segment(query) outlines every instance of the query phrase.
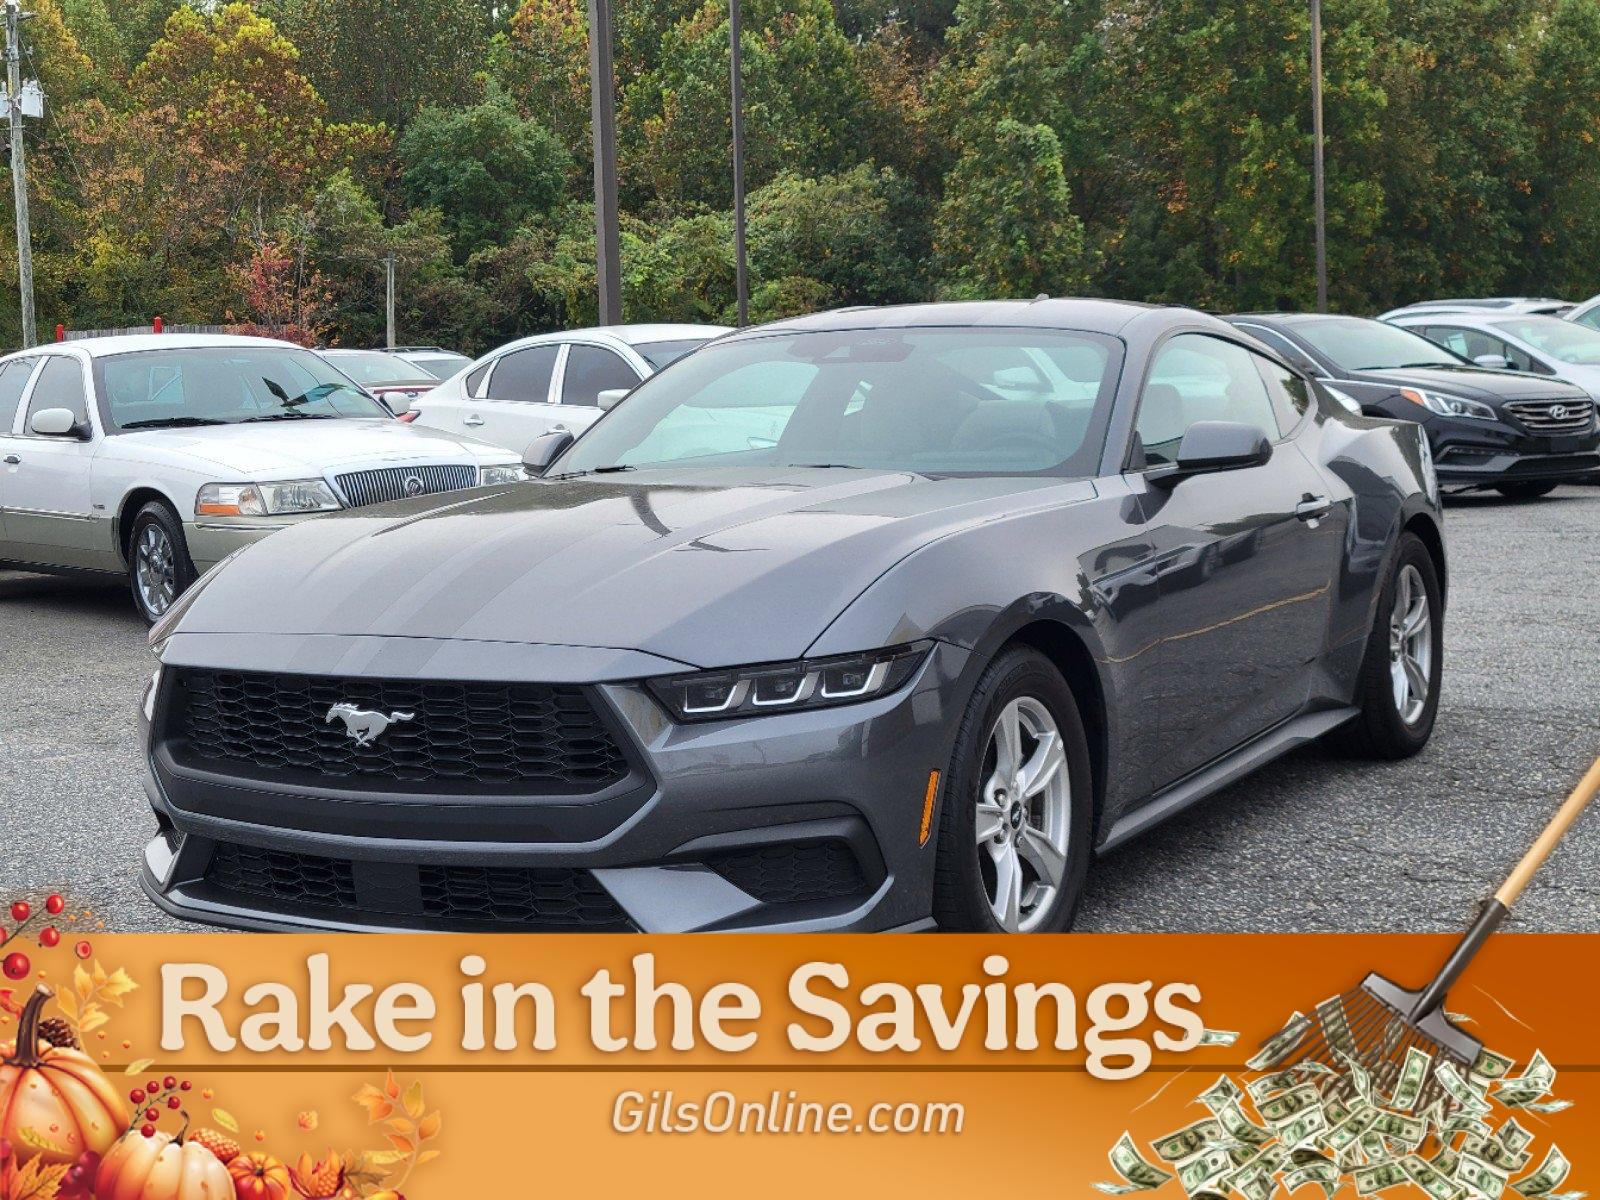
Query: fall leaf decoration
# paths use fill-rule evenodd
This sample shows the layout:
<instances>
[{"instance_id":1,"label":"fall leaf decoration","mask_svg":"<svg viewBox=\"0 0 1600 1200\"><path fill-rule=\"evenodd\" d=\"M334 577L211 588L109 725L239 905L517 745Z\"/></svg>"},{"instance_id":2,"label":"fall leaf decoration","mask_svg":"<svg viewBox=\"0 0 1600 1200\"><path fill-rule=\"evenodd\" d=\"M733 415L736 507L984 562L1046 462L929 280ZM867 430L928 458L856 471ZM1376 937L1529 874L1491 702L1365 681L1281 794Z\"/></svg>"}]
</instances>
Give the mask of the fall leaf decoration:
<instances>
[{"instance_id":1,"label":"fall leaf decoration","mask_svg":"<svg viewBox=\"0 0 1600 1200\"><path fill-rule=\"evenodd\" d=\"M343 1197L346 1181L345 1163L339 1154L330 1152L324 1160L314 1160L309 1153L303 1153L295 1166L290 1169L291 1179L297 1191L308 1200L332 1200Z\"/></svg>"},{"instance_id":2,"label":"fall leaf decoration","mask_svg":"<svg viewBox=\"0 0 1600 1200\"><path fill-rule=\"evenodd\" d=\"M367 1112L369 1124L383 1123L390 1149L360 1155L363 1183L371 1172L370 1189L357 1194L368 1198L387 1194L375 1185L387 1178L387 1188L396 1194L415 1169L435 1159L440 1151L425 1146L441 1132L442 1116L438 1110L428 1112L421 1081L414 1081L403 1089L390 1070L382 1087L365 1084L352 1099Z\"/></svg>"},{"instance_id":3,"label":"fall leaf decoration","mask_svg":"<svg viewBox=\"0 0 1600 1200\"><path fill-rule=\"evenodd\" d=\"M106 1024L110 1018L105 1009L106 1004L121 1008L127 995L138 986L121 967L107 974L97 958L89 969L80 963L74 969L72 991L62 989L56 997L56 1004L75 1036L82 1042L84 1035Z\"/></svg>"},{"instance_id":4,"label":"fall leaf decoration","mask_svg":"<svg viewBox=\"0 0 1600 1200\"><path fill-rule=\"evenodd\" d=\"M6 1159L0 1170L0 1200L55 1200L60 1191L62 1182L70 1167L69 1163L50 1164L39 1158L34 1158L19 1166L15 1159Z\"/></svg>"}]
</instances>

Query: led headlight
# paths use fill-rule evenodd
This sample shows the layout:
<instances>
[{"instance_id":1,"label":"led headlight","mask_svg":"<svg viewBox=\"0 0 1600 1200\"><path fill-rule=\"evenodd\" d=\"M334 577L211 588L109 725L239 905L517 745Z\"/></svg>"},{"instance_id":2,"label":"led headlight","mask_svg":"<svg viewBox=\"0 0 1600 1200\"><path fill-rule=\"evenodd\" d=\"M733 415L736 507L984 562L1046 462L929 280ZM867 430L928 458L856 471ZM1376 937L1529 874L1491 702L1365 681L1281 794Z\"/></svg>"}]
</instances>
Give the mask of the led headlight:
<instances>
[{"instance_id":1,"label":"led headlight","mask_svg":"<svg viewBox=\"0 0 1600 1200\"><path fill-rule=\"evenodd\" d=\"M501 485L526 481L527 477L524 467L519 463L510 465L486 466L479 469L479 486Z\"/></svg>"},{"instance_id":2,"label":"led headlight","mask_svg":"<svg viewBox=\"0 0 1600 1200\"><path fill-rule=\"evenodd\" d=\"M677 720L688 722L718 720L849 704L893 693L907 682L930 651L928 642L866 653L658 678L645 681L649 689Z\"/></svg>"},{"instance_id":3,"label":"led headlight","mask_svg":"<svg viewBox=\"0 0 1600 1200\"><path fill-rule=\"evenodd\" d=\"M197 516L256 516L302 514L336 510L342 506L329 486L321 479L270 483L236 484L206 484L197 494L195 512Z\"/></svg>"},{"instance_id":4,"label":"led headlight","mask_svg":"<svg viewBox=\"0 0 1600 1200\"><path fill-rule=\"evenodd\" d=\"M1477 401L1436 392L1402 387L1400 394L1407 400L1420 405L1437 414L1446 416L1488 420L1498 420L1497 415L1491 407Z\"/></svg>"}]
</instances>

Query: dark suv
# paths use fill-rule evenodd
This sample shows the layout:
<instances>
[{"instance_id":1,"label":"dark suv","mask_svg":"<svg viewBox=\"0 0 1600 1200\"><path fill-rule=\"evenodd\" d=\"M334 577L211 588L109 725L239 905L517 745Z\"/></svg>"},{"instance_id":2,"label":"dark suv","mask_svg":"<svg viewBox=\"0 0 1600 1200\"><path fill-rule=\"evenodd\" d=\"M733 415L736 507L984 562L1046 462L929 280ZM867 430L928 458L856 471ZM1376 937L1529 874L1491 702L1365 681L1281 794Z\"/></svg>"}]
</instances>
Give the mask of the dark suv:
<instances>
[{"instance_id":1,"label":"dark suv","mask_svg":"<svg viewBox=\"0 0 1600 1200\"><path fill-rule=\"evenodd\" d=\"M1551 492L1559 483L1593 477L1600 468L1600 431L1594 402L1585 391L1560 379L1484 368L1414 333L1379 321L1345 316L1276 313L1235 315L1227 320L1258 338L1319 380L1335 399L1369 414L1415 421L1426 427L1441 485L1458 490L1493 489L1513 498L1534 498Z\"/></svg>"}]
</instances>

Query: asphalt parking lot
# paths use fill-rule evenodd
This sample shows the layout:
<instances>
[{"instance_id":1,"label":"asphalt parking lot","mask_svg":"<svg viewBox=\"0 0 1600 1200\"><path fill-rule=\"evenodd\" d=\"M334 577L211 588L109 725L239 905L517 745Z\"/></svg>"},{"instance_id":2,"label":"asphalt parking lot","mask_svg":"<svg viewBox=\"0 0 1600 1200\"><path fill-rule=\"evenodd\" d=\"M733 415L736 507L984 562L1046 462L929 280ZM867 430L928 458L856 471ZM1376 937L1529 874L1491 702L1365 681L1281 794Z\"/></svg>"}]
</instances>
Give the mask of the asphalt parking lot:
<instances>
[{"instance_id":1,"label":"asphalt parking lot","mask_svg":"<svg viewBox=\"0 0 1600 1200\"><path fill-rule=\"evenodd\" d=\"M1475 497L1452 502L1447 520L1452 572L1444 693L1436 736L1426 754L1405 763L1381 765L1347 761L1313 746L1281 761L1099 863L1078 925L1082 930L1146 932L1434 931L1460 928L1600 749L1600 488L1566 488L1534 504ZM154 828L138 780L134 709L152 662L125 589L0 572L0 869L8 896L60 889L119 931L182 929L145 900L135 880L139 849ZM1515 929L1600 932L1600 811L1580 824L1519 905Z\"/></svg>"}]
</instances>

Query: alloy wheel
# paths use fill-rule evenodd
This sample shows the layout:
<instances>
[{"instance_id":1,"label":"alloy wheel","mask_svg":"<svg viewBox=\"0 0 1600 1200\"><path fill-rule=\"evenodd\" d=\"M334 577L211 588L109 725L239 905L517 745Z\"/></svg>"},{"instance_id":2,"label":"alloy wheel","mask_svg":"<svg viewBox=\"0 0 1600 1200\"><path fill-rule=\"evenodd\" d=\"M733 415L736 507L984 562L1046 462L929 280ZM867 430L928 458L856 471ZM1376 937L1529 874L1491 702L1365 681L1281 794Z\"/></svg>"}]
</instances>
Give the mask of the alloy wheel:
<instances>
[{"instance_id":1,"label":"alloy wheel","mask_svg":"<svg viewBox=\"0 0 1600 1200\"><path fill-rule=\"evenodd\" d=\"M1061 732L1044 703L1024 695L1005 705L992 726L986 744L975 820L980 872L993 916L1003 931L1028 932L1042 925L1052 912L1066 875L1071 826L1071 782Z\"/></svg>"},{"instance_id":2,"label":"alloy wheel","mask_svg":"<svg viewBox=\"0 0 1600 1200\"><path fill-rule=\"evenodd\" d=\"M1434 651L1428 595L1421 575L1415 566L1407 564L1396 579L1394 604L1391 615L1389 645L1394 701L1401 720L1409 727L1421 718L1429 698Z\"/></svg>"},{"instance_id":3,"label":"alloy wheel","mask_svg":"<svg viewBox=\"0 0 1600 1200\"><path fill-rule=\"evenodd\" d=\"M136 549L135 578L140 601L147 613L154 617L162 616L176 599L176 572L174 548L170 537L159 524L150 523L140 532Z\"/></svg>"}]
</instances>

